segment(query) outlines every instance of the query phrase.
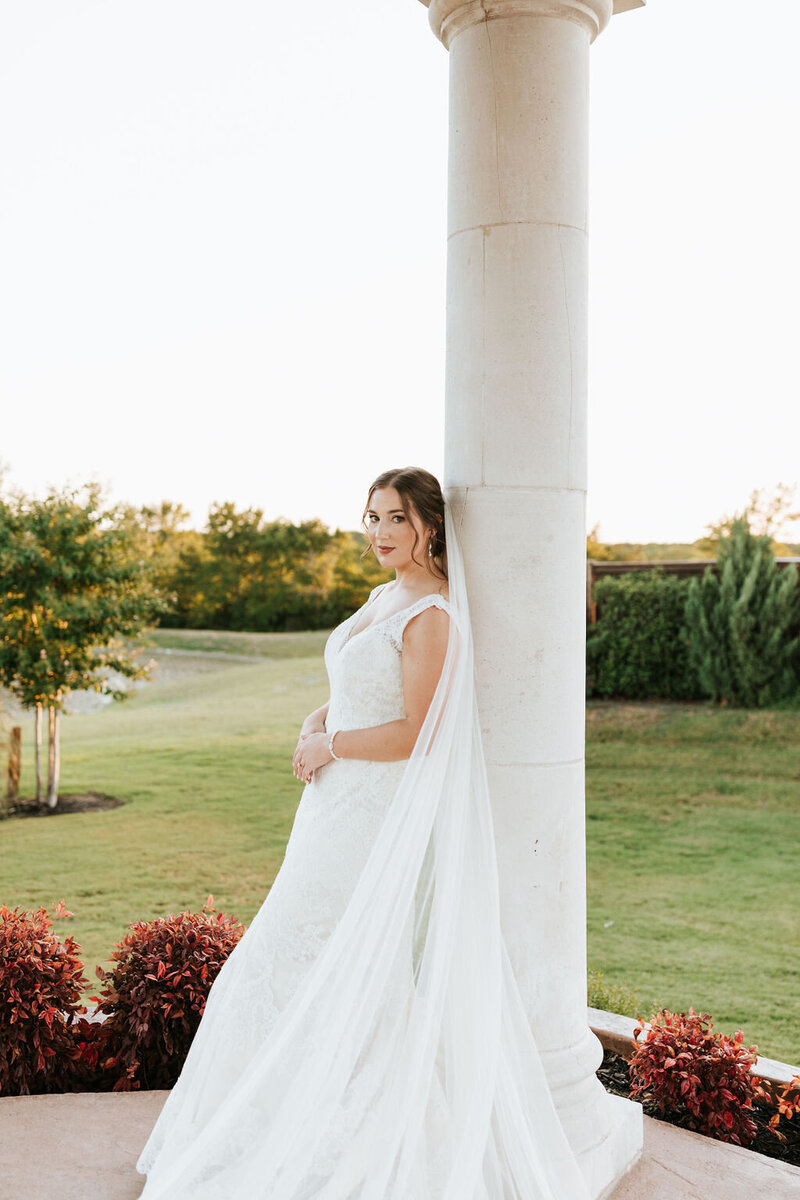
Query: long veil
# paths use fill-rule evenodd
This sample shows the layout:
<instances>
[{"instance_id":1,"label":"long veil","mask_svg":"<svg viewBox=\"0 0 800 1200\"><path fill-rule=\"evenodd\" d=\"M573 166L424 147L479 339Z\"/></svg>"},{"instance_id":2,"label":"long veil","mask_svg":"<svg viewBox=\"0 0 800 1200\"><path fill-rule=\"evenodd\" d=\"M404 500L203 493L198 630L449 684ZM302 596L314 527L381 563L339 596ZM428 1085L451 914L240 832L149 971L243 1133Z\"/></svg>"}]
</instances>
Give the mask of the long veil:
<instances>
[{"instance_id":1,"label":"long veil","mask_svg":"<svg viewBox=\"0 0 800 1200\"><path fill-rule=\"evenodd\" d=\"M346 910L293 996L224 1103L209 1118L200 1137L163 1163L157 1160L143 1194L149 1198L174 1197L191 1176L198 1200L436 1200L588 1200L588 1187L561 1128L501 934L493 826L474 687L473 650L464 568L450 505L445 505L445 520L451 613L447 653L439 684L415 746ZM223 1142L229 1152L224 1172L216 1174L215 1155Z\"/></svg>"}]
</instances>

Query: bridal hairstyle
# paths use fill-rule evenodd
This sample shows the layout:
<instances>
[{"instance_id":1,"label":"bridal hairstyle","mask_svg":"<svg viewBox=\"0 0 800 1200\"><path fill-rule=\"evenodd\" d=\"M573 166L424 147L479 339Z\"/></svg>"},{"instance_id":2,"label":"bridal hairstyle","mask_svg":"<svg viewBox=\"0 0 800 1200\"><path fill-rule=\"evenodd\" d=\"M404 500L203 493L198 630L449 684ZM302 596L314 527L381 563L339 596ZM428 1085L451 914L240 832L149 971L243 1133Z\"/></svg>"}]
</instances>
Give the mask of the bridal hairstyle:
<instances>
[{"instance_id":1,"label":"bridal hairstyle","mask_svg":"<svg viewBox=\"0 0 800 1200\"><path fill-rule=\"evenodd\" d=\"M415 532L415 541L412 550L412 559L419 565L426 565L445 580L448 576L444 511L445 502L441 487L437 478L423 468L406 467L387 470L379 475L370 486L362 520L365 525L373 494L376 490L391 487L398 491L405 516L410 520L412 512L416 514L425 526L435 530L430 546L426 548L426 562L421 563L414 555L420 537ZM361 557L366 557L373 549L369 543Z\"/></svg>"}]
</instances>

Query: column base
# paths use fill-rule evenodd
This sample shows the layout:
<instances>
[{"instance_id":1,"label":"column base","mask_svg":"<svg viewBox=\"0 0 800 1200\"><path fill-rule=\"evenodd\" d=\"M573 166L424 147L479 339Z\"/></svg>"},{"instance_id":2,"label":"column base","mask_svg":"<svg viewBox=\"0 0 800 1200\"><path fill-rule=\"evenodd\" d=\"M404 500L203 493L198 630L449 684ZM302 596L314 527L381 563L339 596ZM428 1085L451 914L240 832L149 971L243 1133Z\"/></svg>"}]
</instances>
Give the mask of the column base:
<instances>
[{"instance_id":1,"label":"column base","mask_svg":"<svg viewBox=\"0 0 800 1200\"><path fill-rule=\"evenodd\" d=\"M611 1193L619 1180L639 1158L643 1142L643 1113L640 1103L607 1092L595 1073L602 1059L603 1048L593 1031L586 1026L583 1035L570 1047L542 1052L542 1061L562 1127L585 1177L593 1200L600 1200Z\"/></svg>"},{"instance_id":2,"label":"column base","mask_svg":"<svg viewBox=\"0 0 800 1200\"><path fill-rule=\"evenodd\" d=\"M574 1149L576 1144L584 1143L583 1148L575 1151L593 1200L604 1200L611 1195L621 1178L640 1158L643 1142L643 1114L641 1106L634 1101L607 1092L597 1080L597 1094L581 1105L579 1110L559 1111L563 1127ZM587 1131L591 1134L592 1142L586 1146Z\"/></svg>"}]
</instances>

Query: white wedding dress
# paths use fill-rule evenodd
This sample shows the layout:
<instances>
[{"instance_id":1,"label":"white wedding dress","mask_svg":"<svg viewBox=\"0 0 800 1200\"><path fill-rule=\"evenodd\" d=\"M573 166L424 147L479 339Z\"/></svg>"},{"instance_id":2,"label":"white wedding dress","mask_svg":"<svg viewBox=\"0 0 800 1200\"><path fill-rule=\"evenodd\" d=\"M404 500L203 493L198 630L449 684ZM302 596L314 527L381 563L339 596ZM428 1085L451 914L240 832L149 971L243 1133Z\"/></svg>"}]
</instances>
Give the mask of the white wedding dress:
<instances>
[{"instance_id":1,"label":"white wedding dress","mask_svg":"<svg viewBox=\"0 0 800 1200\"><path fill-rule=\"evenodd\" d=\"M450 614L450 641L440 684L411 758L400 762L334 761L317 770L302 795L281 868L265 901L216 978L185 1064L135 1165L147 1177L141 1200L587 1200L589 1193L558 1121L500 933L494 846L472 679L472 648L461 561L449 508L445 509L451 601L432 593L391 617L365 626L367 604L332 632L324 650L330 685L328 731L376 726L403 717L402 650L405 625L431 604Z\"/></svg>"}]
</instances>

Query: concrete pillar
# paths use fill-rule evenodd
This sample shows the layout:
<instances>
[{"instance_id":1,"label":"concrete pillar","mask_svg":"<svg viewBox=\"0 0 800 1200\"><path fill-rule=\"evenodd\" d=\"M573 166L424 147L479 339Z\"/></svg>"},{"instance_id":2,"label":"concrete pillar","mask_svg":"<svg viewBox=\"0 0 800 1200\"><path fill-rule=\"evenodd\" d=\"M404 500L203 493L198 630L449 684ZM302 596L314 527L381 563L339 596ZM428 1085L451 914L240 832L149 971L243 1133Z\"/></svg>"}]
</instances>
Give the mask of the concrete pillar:
<instances>
[{"instance_id":1,"label":"concrete pillar","mask_svg":"<svg viewBox=\"0 0 800 1200\"><path fill-rule=\"evenodd\" d=\"M460 516L475 640L478 697L496 824L504 933L560 1116L595 1197L603 1194L638 1155L643 1137L640 1106L608 1095L593 1074L602 1059L602 1047L587 1026L584 778L587 293L587 151L589 46L612 15L612 0L429 0L429 17L435 33L450 50L450 107L445 488ZM617 8L632 7L639 0L621 0Z\"/></svg>"}]
</instances>

